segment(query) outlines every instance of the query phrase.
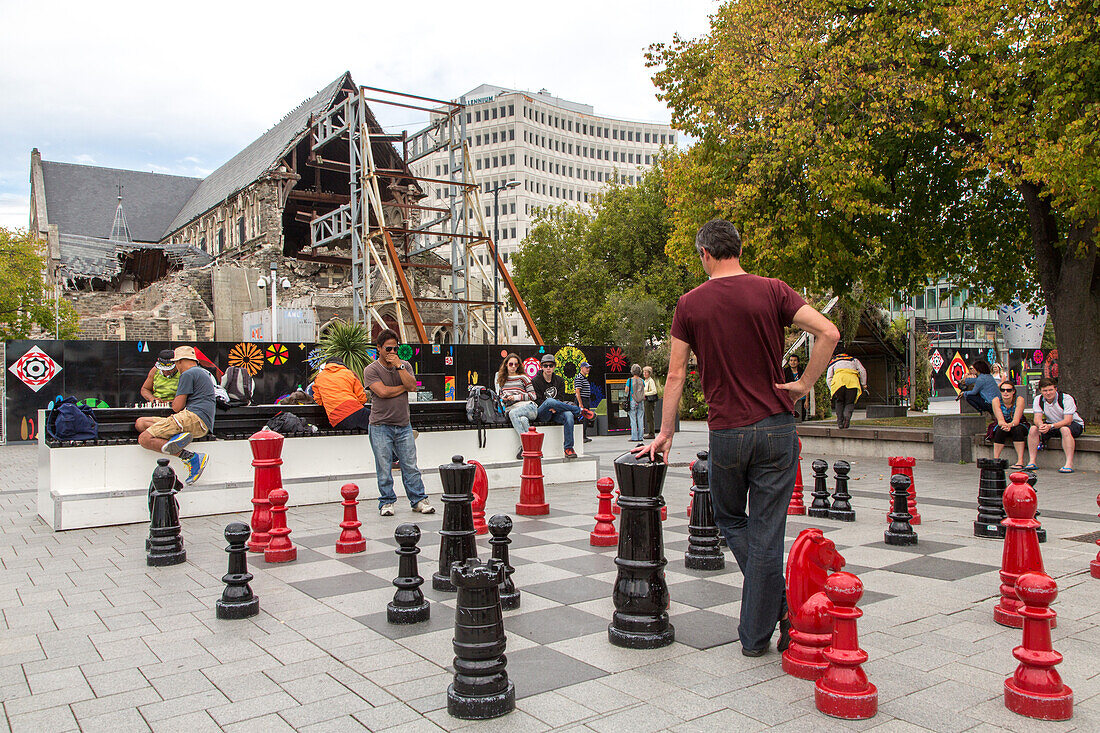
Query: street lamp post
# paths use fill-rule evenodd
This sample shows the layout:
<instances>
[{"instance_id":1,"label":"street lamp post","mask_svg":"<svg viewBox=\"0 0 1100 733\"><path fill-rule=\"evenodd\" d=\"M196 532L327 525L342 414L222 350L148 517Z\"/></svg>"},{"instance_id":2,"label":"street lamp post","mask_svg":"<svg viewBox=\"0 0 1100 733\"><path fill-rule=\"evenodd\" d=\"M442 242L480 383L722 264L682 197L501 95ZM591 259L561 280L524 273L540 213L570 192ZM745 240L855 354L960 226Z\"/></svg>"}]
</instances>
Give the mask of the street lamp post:
<instances>
[{"instance_id":1,"label":"street lamp post","mask_svg":"<svg viewBox=\"0 0 1100 733\"><path fill-rule=\"evenodd\" d=\"M288 278L284 277L280 282L277 277L277 263L273 260L270 265L270 277L261 276L256 283L260 289L266 289L269 283L271 287L271 333L270 342L274 343L277 339L277 323L276 319L277 311L277 290L280 285L284 288L290 288L290 282Z\"/></svg>"},{"instance_id":2,"label":"street lamp post","mask_svg":"<svg viewBox=\"0 0 1100 733\"><path fill-rule=\"evenodd\" d=\"M499 254L497 244L499 240L499 194L502 190L515 188L520 185L520 181L512 179L489 190L494 198L494 232L492 252L493 256L494 280L494 299L493 340L494 344L499 343Z\"/></svg>"}]
</instances>

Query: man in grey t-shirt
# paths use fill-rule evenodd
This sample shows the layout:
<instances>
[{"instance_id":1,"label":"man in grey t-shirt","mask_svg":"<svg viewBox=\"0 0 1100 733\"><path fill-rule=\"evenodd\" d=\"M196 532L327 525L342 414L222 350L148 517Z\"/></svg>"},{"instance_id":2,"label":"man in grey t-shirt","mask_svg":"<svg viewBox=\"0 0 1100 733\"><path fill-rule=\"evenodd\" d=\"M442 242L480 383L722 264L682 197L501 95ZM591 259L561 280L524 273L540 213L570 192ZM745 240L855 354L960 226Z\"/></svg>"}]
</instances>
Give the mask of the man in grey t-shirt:
<instances>
[{"instance_id":1,"label":"man in grey t-shirt","mask_svg":"<svg viewBox=\"0 0 1100 733\"><path fill-rule=\"evenodd\" d=\"M416 450L411 423L408 394L417 392L417 381L410 364L400 359L397 353L399 342L397 333L387 328L378 337L379 358L364 369L362 382L371 393L369 436L375 459L379 491L379 512L381 516L393 516L396 497L393 487L392 464L395 458L399 463L404 489L414 511L430 515L435 511L428 501L420 472L416 464Z\"/></svg>"}]
</instances>

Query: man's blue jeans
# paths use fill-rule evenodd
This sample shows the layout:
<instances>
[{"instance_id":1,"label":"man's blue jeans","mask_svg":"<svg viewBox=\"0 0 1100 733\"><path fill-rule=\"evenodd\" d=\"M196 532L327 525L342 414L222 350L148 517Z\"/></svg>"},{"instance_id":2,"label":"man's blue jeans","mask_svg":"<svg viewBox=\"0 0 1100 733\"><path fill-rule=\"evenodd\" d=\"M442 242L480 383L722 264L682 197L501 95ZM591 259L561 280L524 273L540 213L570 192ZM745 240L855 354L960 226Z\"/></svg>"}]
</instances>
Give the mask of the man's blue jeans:
<instances>
[{"instance_id":1,"label":"man's blue jeans","mask_svg":"<svg viewBox=\"0 0 1100 733\"><path fill-rule=\"evenodd\" d=\"M581 411L578 405L570 403L566 403L553 398L547 398L538 408L537 419L541 422L555 422L563 425L564 441L564 450L573 449L574 443L574 425L576 420L581 417Z\"/></svg>"},{"instance_id":2,"label":"man's blue jeans","mask_svg":"<svg viewBox=\"0 0 1100 733\"><path fill-rule=\"evenodd\" d=\"M403 485L410 504L414 505L427 497L420 472L416 464L416 451L412 426L369 425L369 437L375 460L379 492L379 507L396 502L392 472L392 463L395 457L399 463Z\"/></svg>"},{"instance_id":3,"label":"man's blue jeans","mask_svg":"<svg viewBox=\"0 0 1100 733\"><path fill-rule=\"evenodd\" d=\"M793 414L786 413L768 417L752 425L741 428L709 431L710 486L716 523L733 554L744 576L738 632L743 649L756 650L766 647L779 619L786 609L783 561L786 512L792 494L797 466L797 438Z\"/></svg>"},{"instance_id":4,"label":"man's blue jeans","mask_svg":"<svg viewBox=\"0 0 1100 733\"><path fill-rule=\"evenodd\" d=\"M986 401L983 396L979 394L973 395L964 393L963 395L966 401L975 409L980 413L988 413L992 415L992 407L991 403Z\"/></svg>"}]
</instances>

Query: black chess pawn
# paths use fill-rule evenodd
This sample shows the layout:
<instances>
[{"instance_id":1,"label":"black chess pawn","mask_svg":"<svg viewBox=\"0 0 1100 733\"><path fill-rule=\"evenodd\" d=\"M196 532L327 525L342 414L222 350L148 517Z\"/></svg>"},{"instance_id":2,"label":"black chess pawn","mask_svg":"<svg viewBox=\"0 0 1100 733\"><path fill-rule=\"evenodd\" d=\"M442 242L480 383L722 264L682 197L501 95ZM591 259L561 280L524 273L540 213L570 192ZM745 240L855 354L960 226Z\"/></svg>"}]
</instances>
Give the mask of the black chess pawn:
<instances>
[{"instance_id":1,"label":"black chess pawn","mask_svg":"<svg viewBox=\"0 0 1100 733\"><path fill-rule=\"evenodd\" d=\"M418 572L416 555L421 551L417 545L421 537L421 531L416 524L404 523L396 528L394 536L400 548L395 552L399 557L398 577L394 578L393 583L397 588L393 600L387 604L387 621L396 624L410 624L430 620L430 605L420 588L424 581Z\"/></svg>"},{"instance_id":2,"label":"black chess pawn","mask_svg":"<svg viewBox=\"0 0 1100 733\"><path fill-rule=\"evenodd\" d=\"M457 455L452 457L452 463L438 467L444 491L442 501L444 505L438 570L432 575L432 586L435 590L452 592L456 590L450 579L452 565L477 556L476 536L473 522L472 503L473 499L472 490L476 470L474 465L465 463L463 456Z\"/></svg>"},{"instance_id":3,"label":"black chess pawn","mask_svg":"<svg viewBox=\"0 0 1100 733\"><path fill-rule=\"evenodd\" d=\"M147 541L147 566L168 566L186 562L186 551L184 550L177 502L174 495L177 478L170 466L167 458L158 459L158 465L152 476L153 493L150 511L151 516L149 537Z\"/></svg>"},{"instance_id":4,"label":"black chess pawn","mask_svg":"<svg viewBox=\"0 0 1100 733\"><path fill-rule=\"evenodd\" d=\"M904 546L917 544L919 538L911 525L912 516L908 509L909 490L911 483L911 479L907 475L897 474L891 477L890 481L892 500L892 510L888 515L890 523L884 534L884 540L886 544Z\"/></svg>"},{"instance_id":5,"label":"black chess pawn","mask_svg":"<svg viewBox=\"0 0 1100 733\"><path fill-rule=\"evenodd\" d=\"M685 553L685 568L702 570L719 570L724 568L725 562L718 530L713 517L713 507L709 484L709 452L699 451L691 469L693 484L692 512L689 521L688 547Z\"/></svg>"},{"instance_id":6,"label":"black chess pawn","mask_svg":"<svg viewBox=\"0 0 1100 733\"><path fill-rule=\"evenodd\" d=\"M807 517L828 518L830 506L829 492L827 487L828 473L827 475L828 466L827 462L821 459L816 459L811 464L815 484L812 494L813 500L807 511Z\"/></svg>"},{"instance_id":7,"label":"black chess pawn","mask_svg":"<svg viewBox=\"0 0 1100 733\"><path fill-rule=\"evenodd\" d=\"M511 542L509 535L513 527L513 522L508 515L498 514L491 517L487 524L492 537L489 541L492 549L492 559L499 562L503 565L505 575L500 587L500 595L501 605L504 610L513 610L520 607L521 601L520 592L516 589L512 579L515 569L510 564L508 547Z\"/></svg>"},{"instance_id":8,"label":"black chess pawn","mask_svg":"<svg viewBox=\"0 0 1100 733\"><path fill-rule=\"evenodd\" d=\"M251 533L250 526L238 521L225 526L224 535L228 543L225 551L229 554L227 574L221 579L227 584L221 597L216 603L216 617L220 619L233 620L248 618L257 614L259 610L258 597L254 595L249 585L254 576L247 571L247 543Z\"/></svg>"},{"instance_id":9,"label":"black chess pawn","mask_svg":"<svg viewBox=\"0 0 1100 733\"><path fill-rule=\"evenodd\" d=\"M515 689L507 674L506 643L499 590L506 576L503 564L493 560L486 564L469 557L462 563L452 565L450 581L458 592L456 607L453 646L455 654L453 665L455 672L453 680L447 691L448 713L455 718L473 720L496 718L511 712L515 706Z\"/></svg>"},{"instance_id":10,"label":"black chess pawn","mask_svg":"<svg viewBox=\"0 0 1100 733\"><path fill-rule=\"evenodd\" d=\"M840 521L855 522L855 513L851 506L850 501L851 496L848 489L849 474L851 467L848 461L839 460L834 463L836 485L832 501L832 505L828 511L828 518Z\"/></svg>"},{"instance_id":11,"label":"black chess pawn","mask_svg":"<svg viewBox=\"0 0 1100 733\"><path fill-rule=\"evenodd\" d=\"M616 459L614 463L620 494L621 519L618 552L615 562L618 572L613 589L614 614L608 630L610 644L626 648L649 649L667 646L674 642L674 628L669 622L668 610L670 597L664 570L667 561L664 556L661 511L664 501L661 495L667 466L659 457L654 461L628 452Z\"/></svg>"},{"instance_id":12,"label":"black chess pawn","mask_svg":"<svg viewBox=\"0 0 1100 733\"><path fill-rule=\"evenodd\" d=\"M1007 516L1003 506L1003 495L1007 485L1006 472L1008 464L1007 459L991 459L979 458L976 463L980 471L977 505L977 517L973 524L974 535L983 538L1005 538L1005 527L1000 524Z\"/></svg>"},{"instance_id":13,"label":"black chess pawn","mask_svg":"<svg viewBox=\"0 0 1100 733\"><path fill-rule=\"evenodd\" d=\"M1036 496L1038 500L1037 491L1035 487L1038 477L1034 471L1029 470L1024 472L1028 477L1027 482L1036 493ZM1047 539L1047 534L1045 529L1040 526L1036 529L1037 537L1039 543L1045 543ZM1040 512L1036 510L1034 519L1039 520Z\"/></svg>"}]
</instances>

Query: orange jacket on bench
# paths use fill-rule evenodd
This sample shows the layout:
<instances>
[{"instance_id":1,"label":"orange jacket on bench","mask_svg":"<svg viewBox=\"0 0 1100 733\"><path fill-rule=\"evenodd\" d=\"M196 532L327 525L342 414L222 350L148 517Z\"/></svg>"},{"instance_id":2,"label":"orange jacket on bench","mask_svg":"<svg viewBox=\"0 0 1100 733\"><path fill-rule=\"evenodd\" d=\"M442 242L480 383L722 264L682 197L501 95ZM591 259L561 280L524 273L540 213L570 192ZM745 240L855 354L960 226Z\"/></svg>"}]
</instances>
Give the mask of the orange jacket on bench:
<instances>
[{"instance_id":1,"label":"orange jacket on bench","mask_svg":"<svg viewBox=\"0 0 1100 733\"><path fill-rule=\"evenodd\" d=\"M314 381L314 401L325 409L331 425L335 426L345 418L359 410L368 400L361 382L351 370L340 364L326 364Z\"/></svg>"}]
</instances>

